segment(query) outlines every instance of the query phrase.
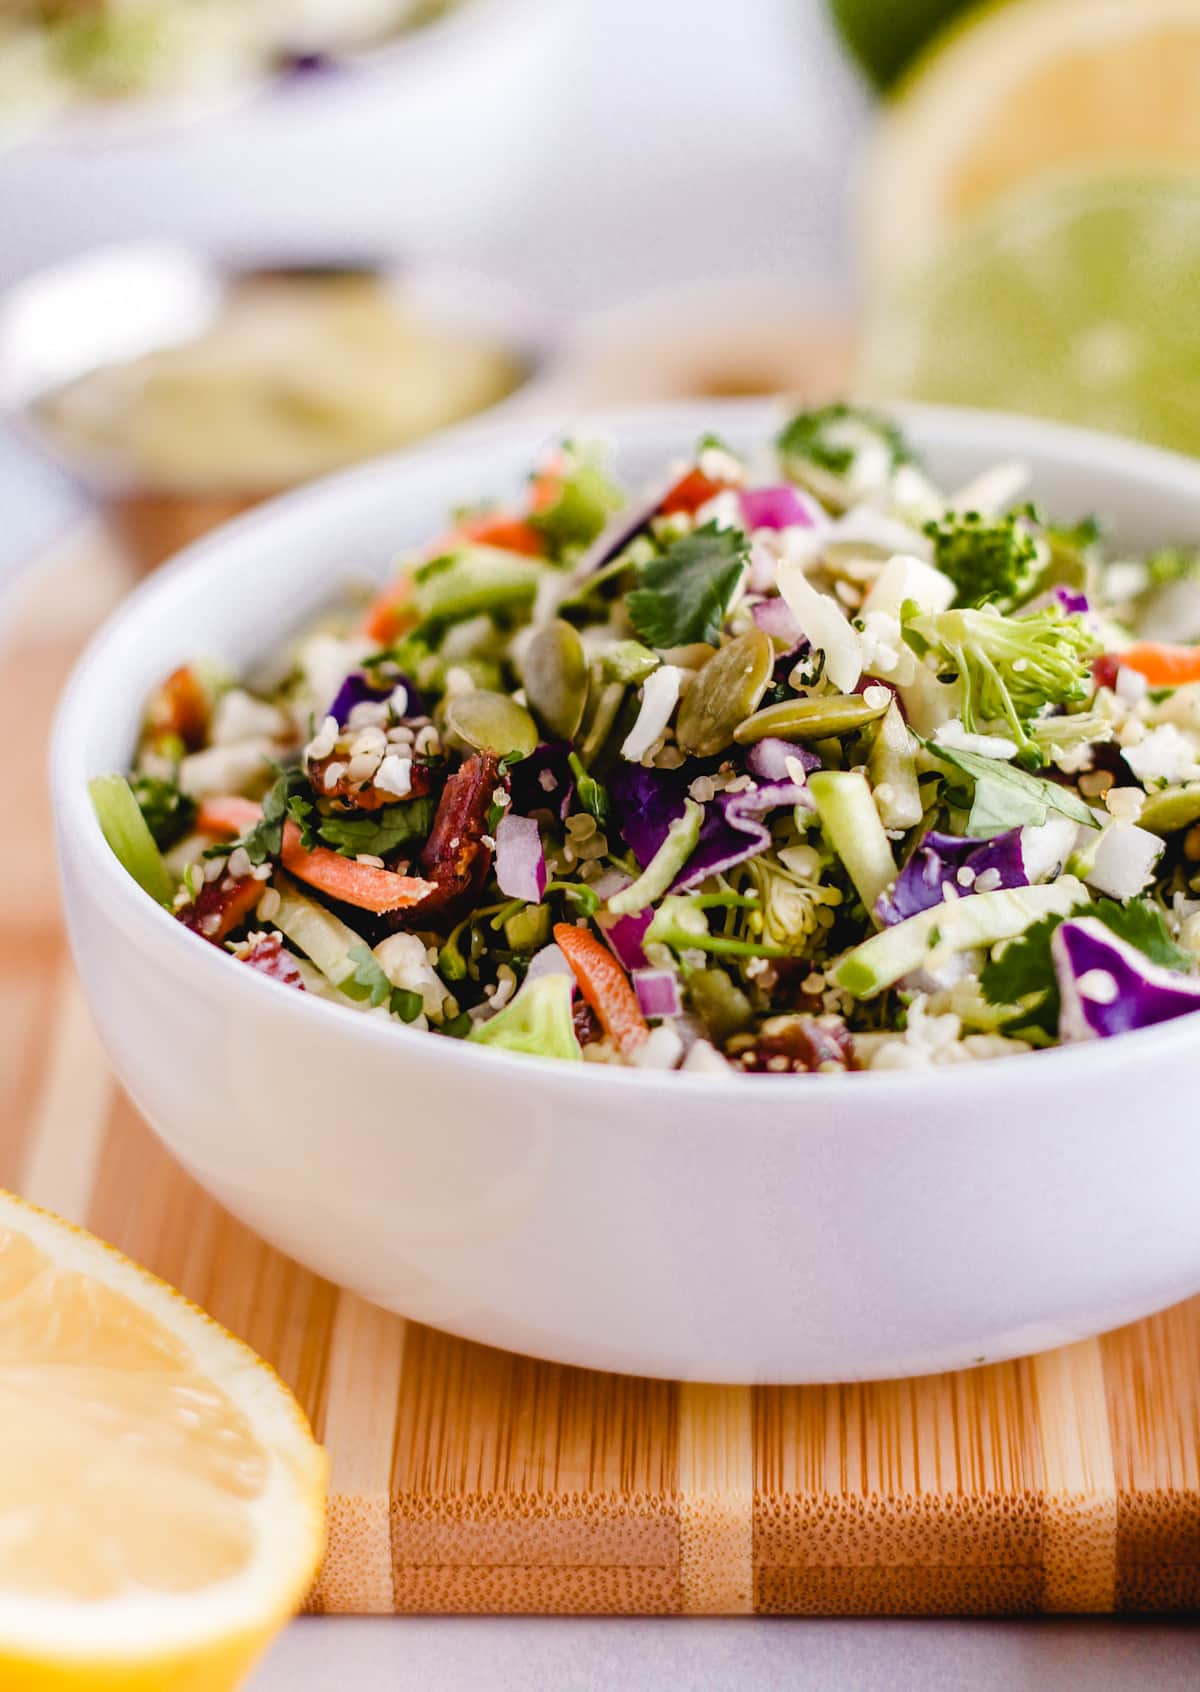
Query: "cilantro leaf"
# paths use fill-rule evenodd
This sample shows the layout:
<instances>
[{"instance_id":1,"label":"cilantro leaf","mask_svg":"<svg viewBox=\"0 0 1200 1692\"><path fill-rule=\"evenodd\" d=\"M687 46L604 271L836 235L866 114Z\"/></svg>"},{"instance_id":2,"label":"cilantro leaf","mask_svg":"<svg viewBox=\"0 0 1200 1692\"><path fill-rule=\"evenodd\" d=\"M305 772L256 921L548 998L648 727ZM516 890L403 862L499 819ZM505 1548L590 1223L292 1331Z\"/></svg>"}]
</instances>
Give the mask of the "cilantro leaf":
<instances>
[{"instance_id":1,"label":"cilantro leaf","mask_svg":"<svg viewBox=\"0 0 1200 1692\"><path fill-rule=\"evenodd\" d=\"M679 539L643 567L639 586L628 593L626 604L637 633L648 646L660 649L699 643L717 644L727 610L739 585L749 557L745 534L740 529L723 529L711 523Z\"/></svg>"},{"instance_id":2,"label":"cilantro leaf","mask_svg":"<svg viewBox=\"0 0 1200 1692\"><path fill-rule=\"evenodd\" d=\"M973 796L967 830L972 837L987 838L1016 826L1043 824L1052 810L1086 826L1096 827L1096 821L1087 805L1070 789L1031 774L1004 761L926 740L926 749L941 762L952 766L970 777L973 783Z\"/></svg>"},{"instance_id":3,"label":"cilantro leaf","mask_svg":"<svg viewBox=\"0 0 1200 1692\"><path fill-rule=\"evenodd\" d=\"M369 990L369 1001L372 1006L385 1005L390 1012L406 1023L412 1023L423 1011L423 998L419 992L394 987L371 950L365 944L351 949L347 956L357 964L353 980Z\"/></svg>"},{"instance_id":4,"label":"cilantro leaf","mask_svg":"<svg viewBox=\"0 0 1200 1692\"><path fill-rule=\"evenodd\" d=\"M1149 899L1134 900L1124 905L1110 899L1101 899L1089 908L1088 913L1104 923L1117 937L1141 952L1154 963L1169 969L1190 972L1194 960L1172 940L1160 907Z\"/></svg>"},{"instance_id":5,"label":"cilantro leaf","mask_svg":"<svg viewBox=\"0 0 1200 1692\"><path fill-rule=\"evenodd\" d=\"M402 847L427 838L433 823L434 801L427 797L419 797L358 815L329 815L319 819L316 831L322 843L350 858L363 854L384 857Z\"/></svg>"},{"instance_id":6,"label":"cilantro leaf","mask_svg":"<svg viewBox=\"0 0 1200 1692\"><path fill-rule=\"evenodd\" d=\"M173 781L136 772L129 777L129 785L155 842L161 851L167 851L188 833L194 822L197 810L196 802L181 791Z\"/></svg>"},{"instance_id":7,"label":"cilantro leaf","mask_svg":"<svg viewBox=\"0 0 1200 1692\"><path fill-rule=\"evenodd\" d=\"M1021 1012L1004 1025L1004 1032L1016 1035L1036 1031L1052 1036L1057 1032L1061 999L1051 951L1051 938L1064 917L1053 915L1044 918L999 950L998 955L984 965L979 980L984 999L995 1005L1021 1005ZM1106 898L1078 907L1080 912L1103 923L1118 938L1142 952L1152 963L1179 970L1190 969L1192 959L1171 940L1161 909L1148 899L1134 900L1125 905Z\"/></svg>"},{"instance_id":8,"label":"cilantro leaf","mask_svg":"<svg viewBox=\"0 0 1200 1692\"><path fill-rule=\"evenodd\" d=\"M272 858L277 858L281 850L284 824L289 817L292 799L307 790L307 780L299 766L282 770L263 800L261 819L241 839L209 850L206 856L232 852L239 845L245 849L252 865L258 866Z\"/></svg>"}]
</instances>

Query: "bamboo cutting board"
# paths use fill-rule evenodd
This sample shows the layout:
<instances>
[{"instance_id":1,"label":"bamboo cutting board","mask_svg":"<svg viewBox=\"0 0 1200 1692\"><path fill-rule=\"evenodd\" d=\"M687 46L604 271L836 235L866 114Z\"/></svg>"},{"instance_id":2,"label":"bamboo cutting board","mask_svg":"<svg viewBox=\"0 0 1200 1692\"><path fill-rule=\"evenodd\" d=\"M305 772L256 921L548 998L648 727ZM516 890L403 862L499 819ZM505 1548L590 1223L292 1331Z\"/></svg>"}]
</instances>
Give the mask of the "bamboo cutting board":
<instances>
[{"instance_id":1,"label":"bamboo cutting board","mask_svg":"<svg viewBox=\"0 0 1200 1692\"><path fill-rule=\"evenodd\" d=\"M176 1167L113 1081L79 995L58 920L43 782L46 725L75 643L61 607L88 623L103 594L79 597L69 572L22 619L0 664L0 712L22 732L8 740L10 791L24 795L20 827L8 832L0 891L0 1181L96 1230L176 1284L267 1357L295 1389L333 1456L329 1556L309 1605L324 1612L511 1611L594 1613L990 1614L1200 1608L1200 1299L1111 1335L1027 1360L918 1381L821 1388L713 1388L613 1377L516 1358L407 1323L323 1282L254 1239Z\"/></svg>"}]
</instances>

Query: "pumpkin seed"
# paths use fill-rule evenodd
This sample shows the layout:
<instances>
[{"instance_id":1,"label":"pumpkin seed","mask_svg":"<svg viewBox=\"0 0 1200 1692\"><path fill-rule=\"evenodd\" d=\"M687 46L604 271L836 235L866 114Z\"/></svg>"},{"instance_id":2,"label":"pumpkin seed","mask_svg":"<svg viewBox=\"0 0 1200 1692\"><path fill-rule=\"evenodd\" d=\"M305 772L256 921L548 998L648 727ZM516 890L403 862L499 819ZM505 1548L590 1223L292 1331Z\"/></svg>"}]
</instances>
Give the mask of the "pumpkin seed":
<instances>
[{"instance_id":1,"label":"pumpkin seed","mask_svg":"<svg viewBox=\"0 0 1200 1692\"><path fill-rule=\"evenodd\" d=\"M892 702L889 691L883 704L868 704L864 697L859 694L800 697L768 707L742 722L735 732L734 739L741 744L749 744L769 736L802 741L814 741L859 729L883 716Z\"/></svg>"},{"instance_id":2,"label":"pumpkin seed","mask_svg":"<svg viewBox=\"0 0 1200 1692\"><path fill-rule=\"evenodd\" d=\"M1200 819L1200 783L1163 789L1148 795L1137 818L1139 826L1155 834L1166 836L1191 826Z\"/></svg>"},{"instance_id":3,"label":"pumpkin seed","mask_svg":"<svg viewBox=\"0 0 1200 1692\"><path fill-rule=\"evenodd\" d=\"M615 723L626 694L625 688L619 681L592 687L583 726L583 738L578 750L585 765L589 767L602 750Z\"/></svg>"},{"instance_id":4,"label":"pumpkin seed","mask_svg":"<svg viewBox=\"0 0 1200 1692\"><path fill-rule=\"evenodd\" d=\"M550 736L565 741L573 740L579 729L587 702L589 687L588 665L582 642L576 629L563 619L555 619L539 628L526 648L522 664L522 679L529 707Z\"/></svg>"},{"instance_id":5,"label":"pumpkin seed","mask_svg":"<svg viewBox=\"0 0 1200 1692\"><path fill-rule=\"evenodd\" d=\"M729 745L740 725L755 712L771 678L774 662L774 648L769 635L756 627L721 648L697 673L683 700L677 720L677 740L683 751L703 757L715 755Z\"/></svg>"},{"instance_id":6,"label":"pumpkin seed","mask_svg":"<svg viewBox=\"0 0 1200 1692\"><path fill-rule=\"evenodd\" d=\"M538 726L528 711L504 694L482 690L474 690L449 698L444 704L444 720L449 737L475 750L489 752L498 757L526 757L534 751L539 742Z\"/></svg>"}]
</instances>

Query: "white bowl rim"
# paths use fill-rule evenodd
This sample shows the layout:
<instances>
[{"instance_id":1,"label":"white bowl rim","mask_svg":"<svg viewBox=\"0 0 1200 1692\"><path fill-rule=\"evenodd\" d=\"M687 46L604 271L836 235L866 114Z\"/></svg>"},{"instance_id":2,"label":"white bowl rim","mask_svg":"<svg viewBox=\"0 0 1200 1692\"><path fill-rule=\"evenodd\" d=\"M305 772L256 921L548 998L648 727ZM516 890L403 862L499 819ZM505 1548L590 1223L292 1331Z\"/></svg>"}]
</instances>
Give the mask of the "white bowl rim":
<instances>
[{"instance_id":1,"label":"white bowl rim","mask_svg":"<svg viewBox=\"0 0 1200 1692\"><path fill-rule=\"evenodd\" d=\"M564 417L471 423L441 434L426 445L385 456L286 493L223 525L152 574L105 620L74 667L56 713L50 748L50 784L57 831L72 838L102 898L176 954L179 965L210 972L214 988L266 1006L265 993L278 1011L285 992L296 1018L335 1019L347 1042L384 1043L394 1054L444 1065L448 1084L463 1061L526 1086L584 1076L588 1087L641 1090L676 1098L715 1087L745 1101L747 1086L770 1107L809 1101L818 1109L865 1091L901 1099L969 1100L980 1080L1065 1087L1102 1076L1113 1064L1177 1054L1196 1028L1199 1012L1119 1036L923 1070L889 1070L806 1076L673 1071L538 1059L351 1014L332 1001L286 987L251 969L237 970L228 955L180 924L137 885L107 845L88 797L87 780L78 725L90 715L89 700L104 674L107 650L143 612L190 582L233 546L298 514L353 505L357 492L465 449L510 449L515 438L535 443L561 431ZM1200 464L1182 454L1072 426L995 411L883 401L875 409L934 431L956 430L960 439L986 450L994 437L1018 433L1028 445L1089 470L1116 456L1125 472L1141 472L1190 484L1200 512ZM781 398L744 400L688 400L582 410L569 416L572 429L586 427L609 439L696 435L714 427L765 432L785 414Z\"/></svg>"}]
</instances>

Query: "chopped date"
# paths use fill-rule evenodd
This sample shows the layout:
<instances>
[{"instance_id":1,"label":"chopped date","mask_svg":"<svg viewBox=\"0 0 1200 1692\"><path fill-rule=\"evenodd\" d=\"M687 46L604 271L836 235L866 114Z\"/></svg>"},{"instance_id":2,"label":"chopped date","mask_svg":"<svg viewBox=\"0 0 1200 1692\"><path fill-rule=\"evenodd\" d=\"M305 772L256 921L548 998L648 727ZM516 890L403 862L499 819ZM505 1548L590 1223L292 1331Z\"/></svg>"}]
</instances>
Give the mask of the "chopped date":
<instances>
[{"instance_id":1,"label":"chopped date","mask_svg":"<svg viewBox=\"0 0 1200 1692\"><path fill-rule=\"evenodd\" d=\"M147 710L146 726L152 741L164 737L178 737L189 752L198 750L205 744L210 723L211 707L208 692L190 665L183 665L172 672L153 695Z\"/></svg>"},{"instance_id":2,"label":"chopped date","mask_svg":"<svg viewBox=\"0 0 1200 1692\"><path fill-rule=\"evenodd\" d=\"M241 956L240 960L256 970L285 985L304 991L305 987L301 972L293 955L285 948L277 935L267 935L257 941L252 948Z\"/></svg>"},{"instance_id":3,"label":"chopped date","mask_svg":"<svg viewBox=\"0 0 1200 1692\"><path fill-rule=\"evenodd\" d=\"M572 1007L572 1018L575 1034L578 1041L583 1046L599 1041L603 1036L603 1031L596 1014L580 994L575 996Z\"/></svg>"},{"instance_id":4,"label":"chopped date","mask_svg":"<svg viewBox=\"0 0 1200 1692\"><path fill-rule=\"evenodd\" d=\"M361 811L372 812L397 802L397 794L378 789L372 781L363 782L351 780L344 772L331 788L325 784L325 770L335 762L345 762L332 752L327 758L308 762L307 770L314 792L319 796L334 802L334 809L345 811ZM410 791L406 798L426 797L431 791L433 783L433 768L431 764L413 759L410 774Z\"/></svg>"},{"instance_id":5,"label":"chopped date","mask_svg":"<svg viewBox=\"0 0 1200 1692\"><path fill-rule=\"evenodd\" d=\"M782 1073L805 1074L853 1070L859 1067L855 1055L853 1037L839 1016L777 1016L766 1021L756 1033L735 1036L728 1044L727 1055L734 1065L748 1073Z\"/></svg>"},{"instance_id":6,"label":"chopped date","mask_svg":"<svg viewBox=\"0 0 1200 1692\"><path fill-rule=\"evenodd\" d=\"M485 843L488 815L495 789L502 780L496 758L490 753L477 753L466 759L458 770L447 779L428 839L420 854L421 868L435 888L414 910L405 914L410 918L449 907L478 892L490 869L493 849Z\"/></svg>"},{"instance_id":7,"label":"chopped date","mask_svg":"<svg viewBox=\"0 0 1200 1692\"><path fill-rule=\"evenodd\" d=\"M246 920L256 908L264 890L265 883L253 877L238 879L223 874L218 880L204 883L195 901L180 908L176 913L178 920L205 939L219 945Z\"/></svg>"}]
</instances>

